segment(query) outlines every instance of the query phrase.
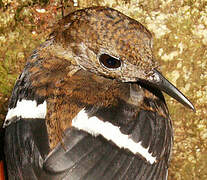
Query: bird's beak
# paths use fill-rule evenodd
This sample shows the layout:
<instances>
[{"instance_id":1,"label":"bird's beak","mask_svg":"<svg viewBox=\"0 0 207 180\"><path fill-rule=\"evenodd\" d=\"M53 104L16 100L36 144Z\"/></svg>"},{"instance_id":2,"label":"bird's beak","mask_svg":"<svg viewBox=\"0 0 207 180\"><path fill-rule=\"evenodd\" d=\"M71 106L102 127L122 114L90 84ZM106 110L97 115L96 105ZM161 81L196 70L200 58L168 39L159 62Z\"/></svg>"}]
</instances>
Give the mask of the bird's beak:
<instances>
[{"instance_id":1,"label":"bird's beak","mask_svg":"<svg viewBox=\"0 0 207 180\"><path fill-rule=\"evenodd\" d=\"M153 71L153 75L150 79L149 81L151 85L166 93L170 96L172 97L185 106L195 111L195 109L193 105L179 90L164 77L163 76L160 72L155 69Z\"/></svg>"}]
</instances>

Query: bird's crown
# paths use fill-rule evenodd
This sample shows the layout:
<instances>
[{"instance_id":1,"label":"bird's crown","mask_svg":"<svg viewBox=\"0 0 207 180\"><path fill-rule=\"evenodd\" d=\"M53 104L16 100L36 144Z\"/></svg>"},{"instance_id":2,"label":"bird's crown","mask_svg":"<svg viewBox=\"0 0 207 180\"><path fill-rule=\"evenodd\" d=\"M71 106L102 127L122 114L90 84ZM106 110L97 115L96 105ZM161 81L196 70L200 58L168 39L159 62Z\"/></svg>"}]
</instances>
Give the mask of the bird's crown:
<instances>
[{"instance_id":1,"label":"bird's crown","mask_svg":"<svg viewBox=\"0 0 207 180\"><path fill-rule=\"evenodd\" d=\"M73 64L77 65L81 68L112 78L118 79L122 81L136 81L139 79L145 79L156 65L153 61L152 48L152 37L150 32L140 23L113 9L104 7L94 7L80 10L70 14L60 21L52 35L50 36L54 38L54 44L51 51L61 58L63 57L70 60Z\"/></svg>"}]
</instances>

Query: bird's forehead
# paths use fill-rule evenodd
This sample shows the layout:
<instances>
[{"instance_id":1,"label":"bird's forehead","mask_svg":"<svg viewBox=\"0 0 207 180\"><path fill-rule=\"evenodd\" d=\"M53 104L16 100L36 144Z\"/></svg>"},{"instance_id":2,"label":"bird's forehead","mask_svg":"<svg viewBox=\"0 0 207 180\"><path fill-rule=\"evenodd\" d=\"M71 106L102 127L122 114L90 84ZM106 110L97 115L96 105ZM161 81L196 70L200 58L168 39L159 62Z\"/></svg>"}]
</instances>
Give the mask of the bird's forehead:
<instances>
[{"instance_id":1,"label":"bird's forehead","mask_svg":"<svg viewBox=\"0 0 207 180\"><path fill-rule=\"evenodd\" d=\"M73 22L69 26L69 30L67 33L72 40L78 43L84 43L88 47L98 54L104 51L109 52L114 56L123 60L124 61L126 60L132 64L136 65L140 65L141 62L149 67L155 65L152 61L152 35L142 24L135 20L130 18L123 14L118 11L109 8L99 7L97 8L92 8L86 9L76 12L73 16L68 19Z\"/></svg>"}]
</instances>

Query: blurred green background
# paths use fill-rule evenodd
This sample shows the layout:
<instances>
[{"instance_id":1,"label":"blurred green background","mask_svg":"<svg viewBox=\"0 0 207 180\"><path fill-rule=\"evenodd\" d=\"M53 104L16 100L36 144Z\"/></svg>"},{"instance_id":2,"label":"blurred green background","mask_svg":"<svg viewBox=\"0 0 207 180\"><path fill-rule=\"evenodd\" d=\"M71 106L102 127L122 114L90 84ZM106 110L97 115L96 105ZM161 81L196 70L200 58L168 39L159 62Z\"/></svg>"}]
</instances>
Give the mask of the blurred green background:
<instances>
[{"instance_id":1,"label":"blurred green background","mask_svg":"<svg viewBox=\"0 0 207 180\"><path fill-rule=\"evenodd\" d=\"M34 48L43 42L51 31L54 24L63 16L77 9L98 5L102 5L114 8L137 20L147 27L153 33L154 39L154 54L155 58L159 63L163 74L187 96L196 107L196 113L184 107L171 98L165 95L171 115L174 131L175 138L171 163L169 170L169 180L207 180L207 1L205 0L112 0L74 0L68 1L62 0L0 0L0 127L4 120L7 110L8 101L11 94L14 83L24 66L26 59Z\"/></svg>"}]
</instances>

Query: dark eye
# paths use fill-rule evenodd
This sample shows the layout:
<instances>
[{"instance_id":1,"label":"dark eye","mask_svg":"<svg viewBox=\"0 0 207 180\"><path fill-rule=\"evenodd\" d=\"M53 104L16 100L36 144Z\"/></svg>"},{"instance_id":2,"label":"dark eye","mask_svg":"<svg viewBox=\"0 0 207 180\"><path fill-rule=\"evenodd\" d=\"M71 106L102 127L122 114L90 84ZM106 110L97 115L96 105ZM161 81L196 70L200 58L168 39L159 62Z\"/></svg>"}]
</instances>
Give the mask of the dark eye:
<instances>
[{"instance_id":1,"label":"dark eye","mask_svg":"<svg viewBox=\"0 0 207 180\"><path fill-rule=\"evenodd\" d=\"M118 59L112 57L106 54L102 54L101 56L100 54L99 60L101 64L105 67L112 69L115 69L120 67L121 65L121 61Z\"/></svg>"}]
</instances>

